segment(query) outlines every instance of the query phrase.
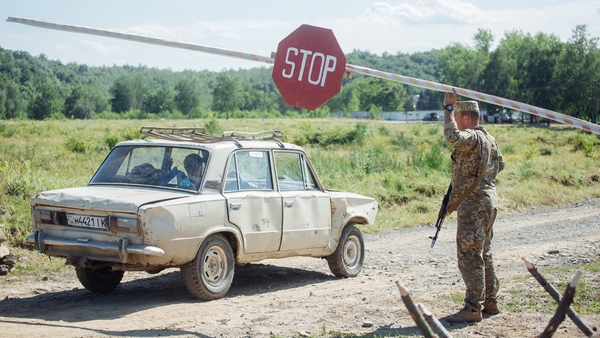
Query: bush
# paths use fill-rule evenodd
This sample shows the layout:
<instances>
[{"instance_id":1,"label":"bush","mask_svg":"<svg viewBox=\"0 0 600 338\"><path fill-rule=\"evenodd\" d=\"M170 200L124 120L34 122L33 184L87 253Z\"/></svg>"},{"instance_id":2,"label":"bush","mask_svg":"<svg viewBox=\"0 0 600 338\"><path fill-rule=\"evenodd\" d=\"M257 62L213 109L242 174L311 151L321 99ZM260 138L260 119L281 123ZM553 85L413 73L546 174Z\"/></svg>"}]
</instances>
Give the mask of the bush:
<instances>
[{"instance_id":1,"label":"bush","mask_svg":"<svg viewBox=\"0 0 600 338\"><path fill-rule=\"evenodd\" d=\"M210 134L216 135L220 135L223 133L224 129L215 118L211 118L210 120L205 123L204 127L206 132Z\"/></svg>"},{"instance_id":2,"label":"bush","mask_svg":"<svg viewBox=\"0 0 600 338\"><path fill-rule=\"evenodd\" d=\"M139 139L141 138L140 129L139 129L135 127L130 127L123 130L122 130L121 134L121 138L124 140L134 140Z\"/></svg>"},{"instance_id":3,"label":"bush","mask_svg":"<svg viewBox=\"0 0 600 338\"><path fill-rule=\"evenodd\" d=\"M21 132L19 127L17 125L13 124L7 124L4 123L0 124L0 135L8 138L13 136Z\"/></svg>"},{"instance_id":4,"label":"bush","mask_svg":"<svg viewBox=\"0 0 600 338\"><path fill-rule=\"evenodd\" d=\"M119 142L119 136L115 134L106 134L104 138L104 144L106 144L110 150L111 149Z\"/></svg>"},{"instance_id":5,"label":"bush","mask_svg":"<svg viewBox=\"0 0 600 338\"><path fill-rule=\"evenodd\" d=\"M571 143L574 147L576 151L583 151L586 157L594 158L594 143L591 139L591 135L584 134L580 132L576 135L570 140Z\"/></svg>"},{"instance_id":6,"label":"bush","mask_svg":"<svg viewBox=\"0 0 600 338\"><path fill-rule=\"evenodd\" d=\"M122 116L120 114L112 112L103 112L95 115L96 120L97 119L112 120L118 120L122 119Z\"/></svg>"},{"instance_id":7,"label":"bush","mask_svg":"<svg viewBox=\"0 0 600 338\"><path fill-rule=\"evenodd\" d=\"M7 183L5 193L10 196L29 199L33 194L26 180L16 180L11 182Z\"/></svg>"},{"instance_id":8,"label":"bush","mask_svg":"<svg viewBox=\"0 0 600 338\"><path fill-rule=\"evenodd\" d=\"M65 148L68 150L72 152L84 154L88 152L89 150L89 146L86 141L85 139L80 136L79 136L74 135L69 137L67 141L65 143Z\"/></svg>"}]
</instances>

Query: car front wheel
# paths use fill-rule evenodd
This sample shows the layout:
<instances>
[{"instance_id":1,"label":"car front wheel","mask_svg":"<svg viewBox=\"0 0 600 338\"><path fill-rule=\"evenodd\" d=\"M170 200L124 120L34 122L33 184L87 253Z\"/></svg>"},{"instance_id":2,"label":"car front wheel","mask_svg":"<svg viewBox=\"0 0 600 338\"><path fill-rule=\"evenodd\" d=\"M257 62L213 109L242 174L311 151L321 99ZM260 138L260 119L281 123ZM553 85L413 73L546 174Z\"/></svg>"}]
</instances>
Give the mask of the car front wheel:
<instances>
[{"instance_id":1,"label":"car front wheel","mask_svg":"<svg viewBox=\"0 0 600 338\"><path fill-rule=\"evenodd\" d=\"M201 300L212 300L222 298L228 291L231 285L234 274L234 256L230 245L223 235L214 235L205 240L195 258L190 262L181 267L181 272L188 291Z\"/></svg>"},{"instance_id":2,"label":"car front wheel","mask_svg":"<svg viewBox=\"0 0 600 338\"><path fill-rule=\"evenodd\" d=\"M113 270L109 267L94 269L88 268L76 267L76 274L81 284L89 291L100 293L107 293L113 291L120 283L125 272L121 270Z\"/></svg>"},{"instance_id":3,"label":"car front wheel","mask_svg":"<svg viewBox=\"0 0 600 338\"><path fill-rule=\"evenodd\" d=\"M364 244L362 234L356 227L349 225L343 229L337 248L330 256L326 257L330 270L335 276L344 278L357 276L361 271L364 259Z\"/></svg>"}]
</instances>

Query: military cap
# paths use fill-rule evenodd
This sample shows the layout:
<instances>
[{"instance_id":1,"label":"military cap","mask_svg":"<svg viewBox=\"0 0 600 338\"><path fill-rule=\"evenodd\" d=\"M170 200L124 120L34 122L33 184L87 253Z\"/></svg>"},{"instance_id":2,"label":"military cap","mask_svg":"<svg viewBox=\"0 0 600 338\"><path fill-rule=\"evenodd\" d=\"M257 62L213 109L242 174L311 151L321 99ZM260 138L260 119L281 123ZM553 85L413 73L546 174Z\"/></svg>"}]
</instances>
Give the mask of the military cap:
<instances>
[{"instance_id":1,"label":"military cap","mask_svg":"<svg viewBox=\"0 0 600 338\"><path fill-rule=\"evenodd\" d=\"M459 101L454 104L454 112L456 113L460 112L473 111L479 113L480 113L479 107L477 101Z\"/></svg>"}]
</instances>

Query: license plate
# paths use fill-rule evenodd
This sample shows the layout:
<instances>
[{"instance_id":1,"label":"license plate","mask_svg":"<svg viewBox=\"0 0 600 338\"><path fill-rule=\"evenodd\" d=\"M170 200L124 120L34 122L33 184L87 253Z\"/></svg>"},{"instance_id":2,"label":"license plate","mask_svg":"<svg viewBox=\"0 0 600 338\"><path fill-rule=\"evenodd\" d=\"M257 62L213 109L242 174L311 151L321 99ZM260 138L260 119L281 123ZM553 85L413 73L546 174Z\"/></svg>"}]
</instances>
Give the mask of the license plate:
<instances>
[{"instance_id":1,"label":"license plate","mask_svg":"<svg viewBox=\"0 0 600 338\"><path fill-rule=\"evenodd\" d=\"M67 214L67 221L69 225L82 227L102 229L107 230L108 228L106 222L106 217L101 217L89 216L81 215Z\"/></svg>"}]
</instances>

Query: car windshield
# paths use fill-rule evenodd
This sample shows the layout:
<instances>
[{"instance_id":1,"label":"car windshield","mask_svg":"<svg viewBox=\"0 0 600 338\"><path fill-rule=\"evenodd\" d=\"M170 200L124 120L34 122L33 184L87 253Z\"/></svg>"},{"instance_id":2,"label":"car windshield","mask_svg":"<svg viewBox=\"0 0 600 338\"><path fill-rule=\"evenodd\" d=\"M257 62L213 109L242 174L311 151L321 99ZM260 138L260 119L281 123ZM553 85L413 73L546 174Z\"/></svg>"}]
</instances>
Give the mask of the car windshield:
<instances>
[{"instance_id":1,"label":"car windshield","mask_svg":"<svg viewBox=\"0 0 600 338\"><path fill-rule=\"evenodd\" d=\"M113 149L92 178L89 184L106 184L137 185L192 190L197 191L202 182L208 158L208 151L199 149L158 146L118 146Z\"/></svg>"}]
</instances>

